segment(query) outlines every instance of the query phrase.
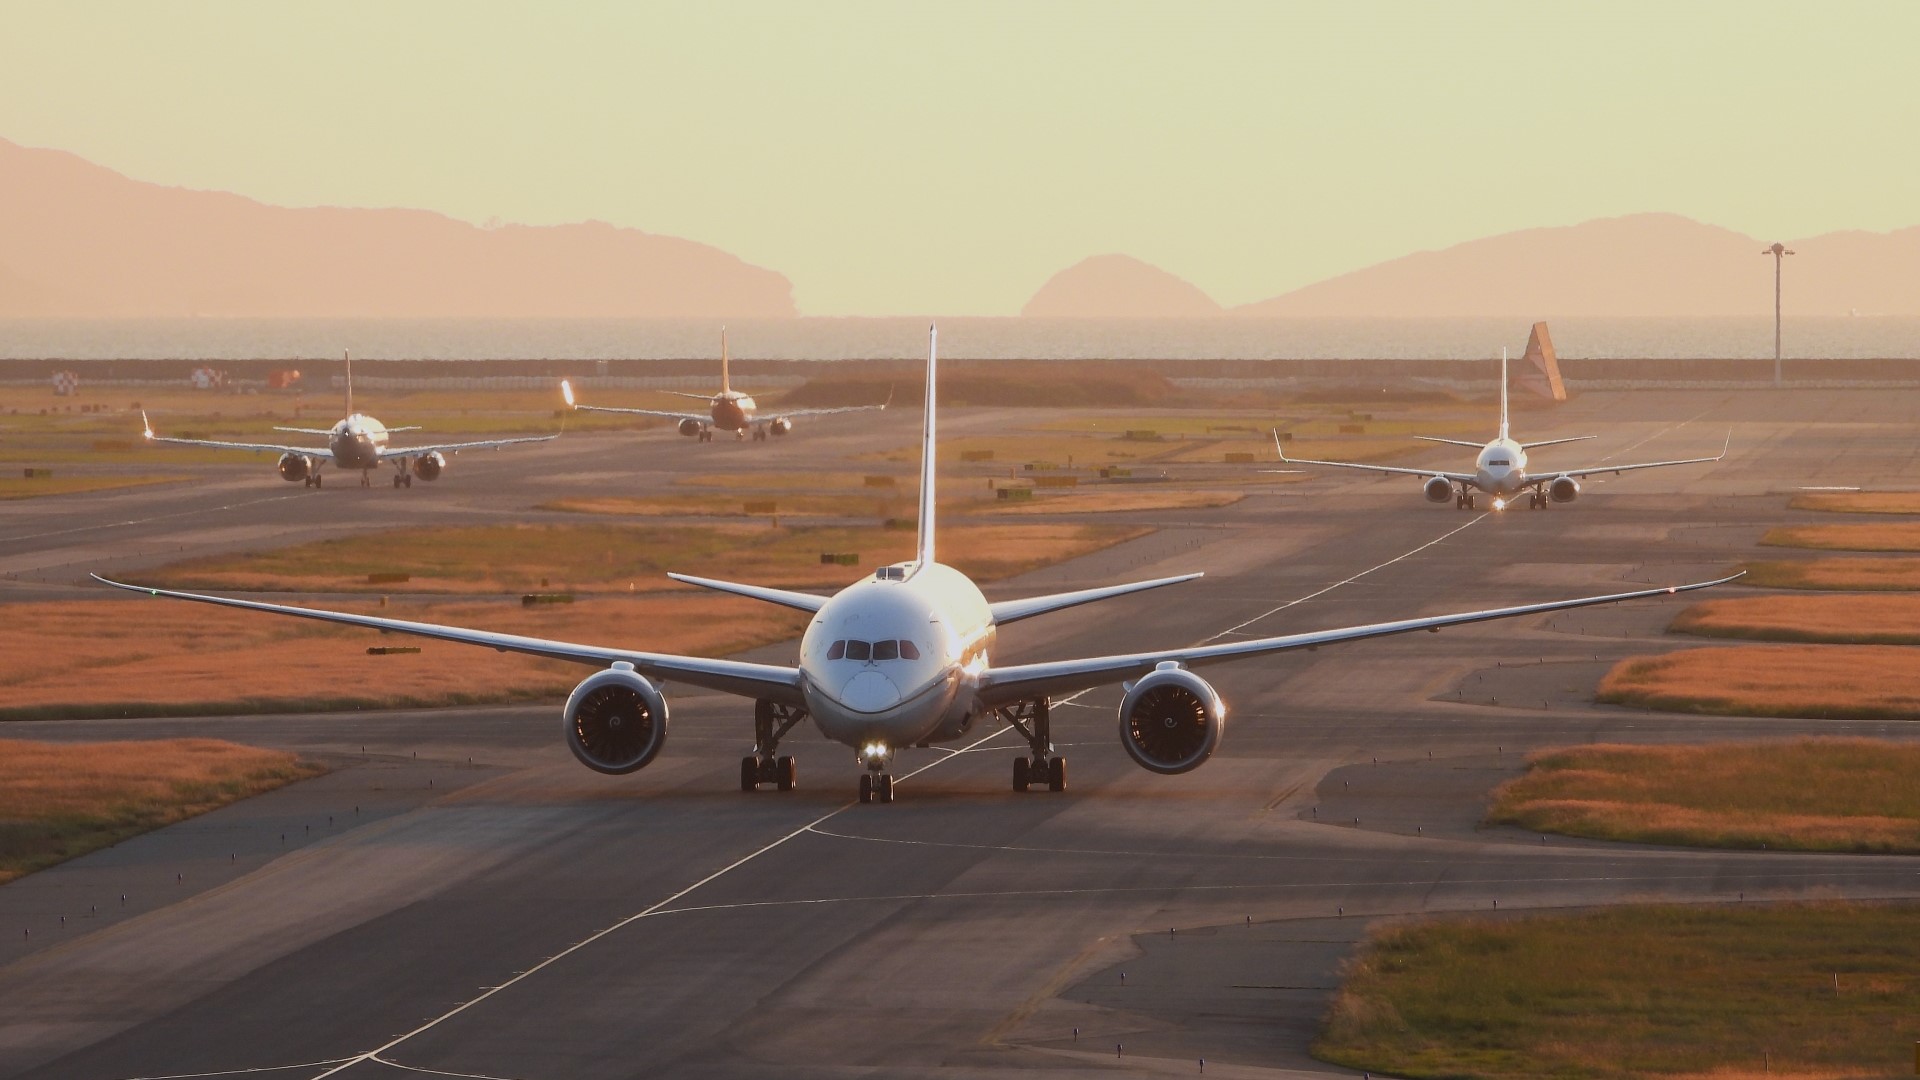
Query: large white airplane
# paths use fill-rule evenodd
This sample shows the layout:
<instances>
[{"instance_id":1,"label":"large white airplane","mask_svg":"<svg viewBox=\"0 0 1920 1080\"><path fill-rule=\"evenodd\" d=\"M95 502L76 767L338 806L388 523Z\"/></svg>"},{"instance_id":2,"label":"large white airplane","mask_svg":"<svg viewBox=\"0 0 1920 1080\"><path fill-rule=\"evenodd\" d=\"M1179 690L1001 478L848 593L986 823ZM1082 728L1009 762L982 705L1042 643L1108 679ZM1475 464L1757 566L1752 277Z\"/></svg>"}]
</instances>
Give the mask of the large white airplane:
<instances>
[{"instance_id":1,"label":"large white airplane","mask_svg":"<svg viewBox=\"0 0 1920 1080\"><path fill-rule=\"evenodd\" d=\"M274 426L273 430L326 437L326 447L247 443L157 436L143 411L144 437L147 442L281 453L276 470L288 482L304 482L307 487L323 487L322 465L331 463L338 471L360 470L362 487L370 486L370 472L386 462L394 465L393 487L410 487L414 476L429 482L437 479L447 466L447 455L464 450L492 448L514 444L550 441L558 435L523 437L405 447L390 447L388 439L391 433L420 430L418 426L388 427L374 417L354 411L351 360L350 353L345 355L345 417L328 429Z\"/></svg>"},{"instance_id":2,"label":"large white airplane","mask_svg":"<svg viewBox=\"0 0 1920 1080\"><path fill-rule=\"evenodd\" d=\"M1509 434L1507 351L1501 350L1500 418L1497 438L1484 444L1463 440L1423 436L1415 437L1427 441L1474 448L1478 451L1473 472L1454 472L1347 462L1287 458L1276 431L1273 437L1282 463L1352 469L1380 473L1427 477L1423 492L1428 502L1443 503L1452 497L1458 509L1475 509L1475 490L1493 496L1493 510L1503 510L1526 491L1531 509L1547 509L1551 503L1571 503L1580 496L1580 479L1592 475L1718 461L1723 458L1730 443L1731 431L1721 453L1711 457L1553 470L1530 474L1527 450L1592 439L1597 436L1583 436L1528 443L1515 442Z\"/></svg>"},{"instance_id":3,"label":"large white airplane","mask_svg":"<svg viewBox=\"0 0 1920 1080\"><path fill-rule=\"evenodd\" d=\"M764 420L757 416L758 405L751 396L731 388L726 334L724 328L721 333L722 352L720 390L712 396L674 391L665 392L673 395L708 402L708 413L702 414L676 411L584 405L578 402L570 381L562 380L561 387L564 400L570 408L583 411L663 417L676 420L679 434L711 442L716 430L731 431L737 439L745 439L750 432L754 441L763 441L772 436L784 436L792 430L794 418L886 409L886 404L789 410L783 410Z\"/></svg>"},{"instance_id":4,"label":"large white airplane","mask_svg":"<svg viewBox=\"0 0 1920 1080\"><path fill-rule=\"evenodd\" d=\"M1191 580L1199 573L993 604L966 575L937 561L935 549L936 333L930 329L916 556L911 561L885 566L831 597L672 574L673 579L808 612L812 615L793 666L660 654L159 589L97 579L128 591L403 633L603 667L577 685L563 708L563 738L579 762L601 773L626 774L644 767L660 752L668 733L668 704L654 680L678 681L756 700L753 752L740 760L743 791L768 783L789 791L798 780L793 757L778 755L778 744L798 724L810 718L824 736L854 749L860 766L859 801L892 802L895 788L888 767L897 749L959 740L983 721L999 720L1019 730L1031 752L1013 761L1013 788L1066 787L1066 767L1051 741L1049 702L1116 682L1126 689L1119 711L1119 741L1137 764L1159 774L1182 774L1204 763L1219 745L1228 709L1219 694L1192 669L1209 664L1390 635L1696 590L1730 579L1219 644L1005 666L991 663L997 626L1062 609Z\"/></svg>"}]
</instances>

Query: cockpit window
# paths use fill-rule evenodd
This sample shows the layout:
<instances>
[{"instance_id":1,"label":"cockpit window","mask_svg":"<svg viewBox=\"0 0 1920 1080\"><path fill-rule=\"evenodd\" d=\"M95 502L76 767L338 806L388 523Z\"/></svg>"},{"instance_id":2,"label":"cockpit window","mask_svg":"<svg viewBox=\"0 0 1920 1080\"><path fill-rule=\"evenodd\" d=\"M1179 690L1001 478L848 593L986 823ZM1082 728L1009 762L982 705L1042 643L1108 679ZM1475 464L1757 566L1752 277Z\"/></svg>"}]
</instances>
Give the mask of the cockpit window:
<instances>
[{"instance_id":1,"label":"cockpit window","mask_svg":"<svg viewBox=\"0 0 1920 1080\"><path fill-rule=\"evenodd\" d=\"M1509 459L1490 459L1488 463L1491 466L1499 466L1508 467L1512 464Z\"/></svg>"},{"instance_id":2,"label":"cockpit window","mask_svg":"<svg viewBox=\"0 0 1920 1080\"><path fill-rule=\"evenodd\" d=\"M843 639L833 642L827 653L827 660L845 659L861 662L873 661L877 662L901 659L918 660L921 656L919 649L911 640L888 640L873 642Z\"/></svg>"}]
</instances>

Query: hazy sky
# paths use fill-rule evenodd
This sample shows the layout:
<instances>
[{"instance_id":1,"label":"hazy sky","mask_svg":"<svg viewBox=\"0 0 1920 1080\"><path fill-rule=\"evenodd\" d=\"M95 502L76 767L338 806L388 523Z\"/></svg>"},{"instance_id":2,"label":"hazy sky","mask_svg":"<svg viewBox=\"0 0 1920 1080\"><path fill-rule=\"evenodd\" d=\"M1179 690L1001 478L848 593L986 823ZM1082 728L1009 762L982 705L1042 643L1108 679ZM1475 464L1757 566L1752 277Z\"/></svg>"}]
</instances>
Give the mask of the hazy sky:
<instances>
[{"instance_id":1,"label":"hazy sky","mask_svg":"<svg viewBox=\"0 0 1920 1080\"><path fill-rule=\"evenodd\" d=\"M143 180L239 192L275 204L427 207L464 219L548 223L595 219L707 242L790 276L804 314L1013 313L1052 272L1094 253L1127 252L1188 278L1226 304L1251 301L1390 257L1507 230L1648 210L1672 211L1767 238L1920 224L1920 83L1914 75L1920 3L1073 3L390 3L0 3L0 138L69 150Z\"/></svg>"}]
</instances>

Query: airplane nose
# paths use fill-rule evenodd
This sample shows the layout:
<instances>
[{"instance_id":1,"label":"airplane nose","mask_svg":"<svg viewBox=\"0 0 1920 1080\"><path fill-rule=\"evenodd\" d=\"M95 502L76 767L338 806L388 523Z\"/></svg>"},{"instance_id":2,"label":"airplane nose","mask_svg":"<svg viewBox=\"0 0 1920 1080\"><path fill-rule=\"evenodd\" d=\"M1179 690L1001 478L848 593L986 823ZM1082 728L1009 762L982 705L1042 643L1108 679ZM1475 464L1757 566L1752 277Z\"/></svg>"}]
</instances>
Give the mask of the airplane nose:
<instances>
[{"instance_id":1,"label":"airplane nose","mask_svg":"<svg viewBox=\"0 0 1920 1080\"><path fill-rule=\"evenodd\" d=\"M839 697L843 704L857 711L868 713L878 713L899 704L901 696L897 686L889 679L876 670L867 669L859 672L845 684Z\"/></svg>"}]
</instances>

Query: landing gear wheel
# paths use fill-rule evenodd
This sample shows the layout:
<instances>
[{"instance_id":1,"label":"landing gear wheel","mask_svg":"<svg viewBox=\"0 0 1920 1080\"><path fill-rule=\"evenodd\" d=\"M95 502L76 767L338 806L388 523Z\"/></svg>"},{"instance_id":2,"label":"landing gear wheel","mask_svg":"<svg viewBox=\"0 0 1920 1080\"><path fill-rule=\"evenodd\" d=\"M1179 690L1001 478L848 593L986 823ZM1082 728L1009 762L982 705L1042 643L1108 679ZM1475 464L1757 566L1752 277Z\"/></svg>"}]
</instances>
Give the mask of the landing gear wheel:
<instances>
[{"instance_id":1,"label":"landing gear wheel","mask_svg":"<svg viewBox=\"0 0 1920 1080\"><path fill-rule=\"evenodd\" d=\"M1468 503L1467 497L1463 494L1456 496L1456 510L1463 510L1467 509Z\"/></svg>"},{"instance_id":2,"label":"landing gear wheel","mask_svg":"<svg viewBox=\"0 0 1920 1080\"><path fill-rule=\"evenodd\" d=\"M323 477L319 475L315 475L313 478L313 486L320 489L323 485Z\"/></svg>"},{"instance_id":3,"label":"landing gear wheel","mask_svg":"<svg viewBox=\"0 0 1920 1080\"><path fill-rule=\"evenodd\" d=\"M1466 510L1474 510L1476 507L1476 500L1474 495L1467 495L1465 501Z\"/></svg>"},{"instance_id":4,"label":"landing gear wheel","mask_svg":"<svg viewBox=\"0 0 1920 1080\"><path fill-rule=\"evenodd\" d=\"M864 773L860 776L858 800L862 804L868 804L874 802L874 774Z\"/></svg>"},{"instance_id":5,"label":"landing gear wheel","mask_svg":"<svg viewBox=\"0 0 1920 1080\"><path fill-rule=\"evenodd\" d=\"M1067 782L1065 759L1056 756L1048 764L1048 789L1053 792L1065 791Z\"/></svg>"},{"instance_id":6,"label":"landing gear wheel","mask_svg":"<svg viewBox=\"0 0 1920 1080\"><path fill-rule=\"evenodd\" d=\"M403 486L409 489L411 488L412 475L404 476Z\"/></svg>"},{"instance_id":7,"label":"landing gear wheel","mask_svg":"<svg viewBox=\"0 0 1920 1080\"><path fill-rule=\"evenodd\" d=\"M315 477L306 477L303 482L303 486L310 489L315 486Z\"/></svg>"},{"instance_id":8,"label":"landing gear wheel","mask_svg":"<svg viewBox=\"0 0 1920 1080\"><path fill-rule=\"evenodd\" d=\"M740 773L741 791L746 792L756 791L760 781L759 772L759 762L757 758L750 756L741 758Z\"/></svg>"},{"instance_id":9,"label":"landing gear wheel","mask_svg":"<svg viewBox=\"0 0 1920 1080\"><path fill-rule=\"evenodd\" d=\"M1029 759L1023 757L1014 759L1012 785L1015 792L1027 792L1032 782L1031 766Z\"/></svg>"},{"instance_id":10,"label":"landing gear wheel","mask_svg":"<svg viewBox=\"0 0 1920 1080\"><path fill-rule=\"evenodd\" d=\"M393 476L392 484L393 488L397 490L402 486L402 477L398 475Z\"/></svg>"},{"instance_id":11,"label":"landing gear wheel","mask_svg":"<svg viewBox=\"0 0 1920 1080\"><path fill-rule=\"evenodd\" d=\"M885 804L890 804L894 802L894 781L890 774L881 774L876 778L874 795L875 801Z\"/></svg>"},{"instance_id":12,"label":"landing gear wheel","mask_svg":"<svg viewBox=\"0 0 1920 1080\"><path fill-rule=\"evenodd\" d=\"M797 765L794 758L790 756L782 756L776 759L776 766L775 770L777 790L784 792L794 790L797 785Z\"/></svg>"}]
</instances>

